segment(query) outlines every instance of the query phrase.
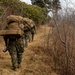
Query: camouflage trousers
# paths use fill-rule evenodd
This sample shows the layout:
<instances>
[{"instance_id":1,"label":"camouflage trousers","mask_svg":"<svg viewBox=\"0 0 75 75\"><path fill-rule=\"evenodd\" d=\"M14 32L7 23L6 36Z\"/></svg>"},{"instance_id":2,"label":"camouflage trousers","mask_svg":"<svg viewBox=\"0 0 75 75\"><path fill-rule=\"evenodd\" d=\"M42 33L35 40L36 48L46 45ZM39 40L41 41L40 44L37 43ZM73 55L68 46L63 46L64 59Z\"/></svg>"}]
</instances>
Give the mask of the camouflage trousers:
<instances>
[{"instance_id":1,"label":"camouflage trousers","mask_svg":"<svg viewBox=\"0 0 75 75\"><path fill-rule=\"evenodd\" d=\"M9 53L11 57L12 67L13 67L17 68L20 63L21 65L22 57L22 53L24 53L20 51L16 46L14 42L10 42L12 43L9 43L8 48ZM22 48L21 47L21 49L22 49Z\"/></svg>"},{"instance_id":2,"label":"camouflage trousers","mask_svg":"<svg viewBox=\"0 0 75 75\"><path fill-rule=\"evenodd\" d=\"M31 35L30 30L28 33L27 31L24 35L24 41L25 47L28 47L28 42L32 41L31 40Z\"/></svg>"}]
</instances>

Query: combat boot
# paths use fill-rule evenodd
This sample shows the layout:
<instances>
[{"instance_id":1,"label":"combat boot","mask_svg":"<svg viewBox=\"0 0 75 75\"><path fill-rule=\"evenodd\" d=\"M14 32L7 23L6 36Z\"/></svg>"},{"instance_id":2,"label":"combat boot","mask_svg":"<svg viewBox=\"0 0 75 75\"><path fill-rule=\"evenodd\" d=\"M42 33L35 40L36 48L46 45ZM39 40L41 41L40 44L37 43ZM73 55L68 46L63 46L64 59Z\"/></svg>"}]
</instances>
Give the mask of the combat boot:
<instances>
[{"instance_id":1,"label":"combat boot","mask_svg":"<svg viewBox=\"0 0 75 75\"><path fill-rule=\"evenodd\" d=\"M16 71L18 69L16 67L12 67L12 70Z\"/></svg>"},{"instance_id":2,"label":"combat boot","mask_svg":"<svg viewBox=\"0 0 75 75\"><path fill-rule=\"evenodd\" d=\"M17 68L20 68L21 67L21 63L20 65L19 63Z\"/></svg>"}]
</instances>

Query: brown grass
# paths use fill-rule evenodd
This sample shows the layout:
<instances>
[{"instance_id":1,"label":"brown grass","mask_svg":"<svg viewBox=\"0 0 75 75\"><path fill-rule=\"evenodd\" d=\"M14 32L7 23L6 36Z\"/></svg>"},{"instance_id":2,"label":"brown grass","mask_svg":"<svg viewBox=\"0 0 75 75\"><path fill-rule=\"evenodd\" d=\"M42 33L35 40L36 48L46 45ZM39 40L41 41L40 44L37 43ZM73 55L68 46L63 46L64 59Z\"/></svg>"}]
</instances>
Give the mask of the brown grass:
<instances>
[{"instance_id":1,"label":"brown grass","mask_svg":"<svg viewBox=\"0 0 75 75\"><path fill-rule=\"evenodd\" d=\"M26 47L23 55L22 67L15 72L11 70L11 60L9 55L8 52L4 53L1 51L1 54L3 59L0 58L0 75L57 75L52 69L52 64L54 63L51 62L51 58L49 54L49 51L45 49L46 44L45 46L44 41L45 43L47 39L46 39L49 32L49 28L51 33L52 29L50 27L46 26L40 26L37 31L35 35L34 41L30 43L29 44L27 49ZM4 48L3 44L1 42L2 47ZM46 31L43 30L47 29L46 30Z\"/></svg>"},{"instance_id":2,"label":"brown grass","mask_svg":"<svg viewBox=\"0 0 75 75\"><path fill-rule=\"evenodd\" d=\"M75 70L75 65L74 67L75 63L75 50L74 52L75 46L74 47L75 41L75 33L74 26L69 23L69 24L64 23L64 27L63 24L62 22L58 27L59 29L59 34L56 27L53 28L53 32L51 36L52 40L53 39L52 43L53 41L52 46L52 48L49 44L48 42L49 47L48 45L48 47L49 51L51 47L51 53L50 51L51 54L49 55L52 55L53 61L54 63L52 67L53 69L54 70L58 73L56 74L63 75L74 75L75 73L74 68ZM63 44L61 41L61 40L64 42ZM48 41L50 39L49 37Z\"/></svg>"}]
</instances>

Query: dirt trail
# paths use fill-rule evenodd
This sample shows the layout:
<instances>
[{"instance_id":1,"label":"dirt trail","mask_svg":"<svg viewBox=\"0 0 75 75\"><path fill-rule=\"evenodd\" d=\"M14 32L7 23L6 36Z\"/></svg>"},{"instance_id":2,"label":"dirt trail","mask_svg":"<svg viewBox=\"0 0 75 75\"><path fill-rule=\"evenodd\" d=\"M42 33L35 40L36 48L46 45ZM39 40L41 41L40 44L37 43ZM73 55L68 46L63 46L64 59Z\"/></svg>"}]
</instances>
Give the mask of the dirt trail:
<instances>
[{"instance_id":1,"label":"dirt trail","mask_svg":"<svg viewBox=\"0 0 75 75\"><path fill-rule=\"evenodd\" d=\"M51 33L52 28L47 26L40 26L42 27L38 27L40 28L36 30L38 30L36 34L35 35L34 41L29 43L28 46L28 48L25 48L25 50L23 54L23 58L22 61L23 59L22 63L22 67L16 71L15 72L12 70L11 69L11 60L8 52L4 53L3 54L2 50L4 46L4 44L2 40L0 40L1 44L0 42L0 54L1 52L0 61L0 75L58 75L51 70L51 66L50 66L44 62L42 61L46 61L48 57L46 54L45 56L41 50L41 48L44 44L43 45L45 39L44 38L44 37L47 33L48 35L49 29ZM45 30L47 31L44 31Z\"/></svg>"}]
</instances>

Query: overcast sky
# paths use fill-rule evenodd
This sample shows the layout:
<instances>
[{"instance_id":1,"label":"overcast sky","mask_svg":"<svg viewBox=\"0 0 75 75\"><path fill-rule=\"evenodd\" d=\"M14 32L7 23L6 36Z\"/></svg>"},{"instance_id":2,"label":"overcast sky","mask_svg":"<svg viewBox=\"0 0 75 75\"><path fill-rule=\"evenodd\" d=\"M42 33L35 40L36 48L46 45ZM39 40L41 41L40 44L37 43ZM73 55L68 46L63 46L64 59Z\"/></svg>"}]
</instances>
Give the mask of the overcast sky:
<instances>
[{"instance_id":1,"label":"overcast sky","mask_svg":"<svg viewBox=\"0 0 75 75\"><path fill-rule=\"evenodd\" d=\"M28 3L26 4L31 4L31 0L20 0L22 1Z\"/></svg>"},{"instance_id":2,"label":"overcast sky","mask_svg":"<svg viewBox=\"0 0 75 75\"><path fill-rule=\"evenodd\" d=\"M73 7L74 9L75 5L75 0L60 0L62 7L67 7L65 6L69 7ZM22 1L28 3L26 4L31 4L31 0L20 0Z\"/></svg>"}]
</instances>

